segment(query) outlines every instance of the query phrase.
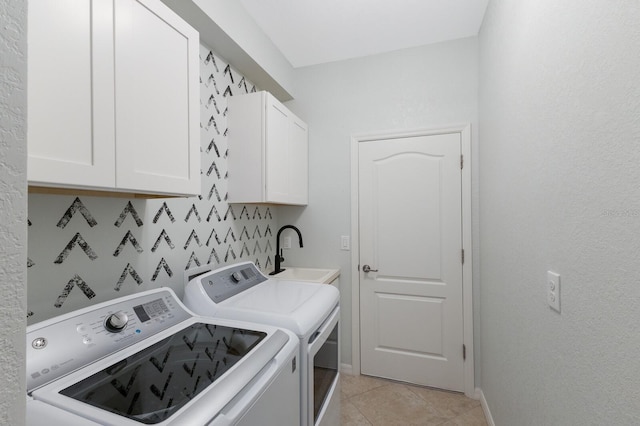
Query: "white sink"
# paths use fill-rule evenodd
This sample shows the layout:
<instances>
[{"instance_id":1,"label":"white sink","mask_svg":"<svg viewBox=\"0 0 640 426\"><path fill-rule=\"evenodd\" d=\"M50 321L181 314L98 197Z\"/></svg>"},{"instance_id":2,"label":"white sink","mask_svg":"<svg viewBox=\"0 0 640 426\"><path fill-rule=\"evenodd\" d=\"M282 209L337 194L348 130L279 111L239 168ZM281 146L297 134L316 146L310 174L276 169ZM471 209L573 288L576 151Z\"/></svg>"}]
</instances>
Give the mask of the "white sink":
<instances>
[{"instance_id":1,"label":"white sink","mask_svg":"<svg viewBox=\"0 0 640 426\"><path fill-rule=\"evenodd\" d=\"M285 267L284 271L272 276L274 278L283 280L298 281L324 283L330 283L336 279L339 275L339 270L335 269L320 269L312 268L290 267Z\"/></svg>"}]
</instances>

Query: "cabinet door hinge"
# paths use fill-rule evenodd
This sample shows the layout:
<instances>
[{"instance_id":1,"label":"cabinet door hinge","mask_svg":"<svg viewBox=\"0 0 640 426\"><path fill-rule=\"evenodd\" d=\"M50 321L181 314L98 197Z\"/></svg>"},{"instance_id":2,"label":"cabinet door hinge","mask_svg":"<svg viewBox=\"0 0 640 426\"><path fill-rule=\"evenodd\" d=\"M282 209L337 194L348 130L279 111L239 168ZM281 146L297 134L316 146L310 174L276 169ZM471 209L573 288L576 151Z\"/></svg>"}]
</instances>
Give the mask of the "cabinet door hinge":
<instances>
[{"instance_id":1,"label":"cabinet door hinge","mask_svg":"<svg viewBox=\"0 0 640 426\"><path fill-rule=\"evenodd\" d=\"M463 248L461 251L461 260L462 264L464 264L465 258L465 253Z\"/></svg>"},{"instance_id":2,"label":"cabinet door hinge","mask_svg":"<svg viewBox=\"0 0 640 426\"><path fill-rule=\"evenodd\" d=\"M466 360L466 345L463 344L462 347L463 345L463 360Z\"/></svg>"},{"instance_id":3,"label":"cabinet door hinge","mask_svg":"<svg viewBox=\"0 0 640 426\"><path fill-rule=\"evenodd\" d=\"M463 155L460 155L460 168L463 169L464 162Z\"/></svg>"}]
</instances>

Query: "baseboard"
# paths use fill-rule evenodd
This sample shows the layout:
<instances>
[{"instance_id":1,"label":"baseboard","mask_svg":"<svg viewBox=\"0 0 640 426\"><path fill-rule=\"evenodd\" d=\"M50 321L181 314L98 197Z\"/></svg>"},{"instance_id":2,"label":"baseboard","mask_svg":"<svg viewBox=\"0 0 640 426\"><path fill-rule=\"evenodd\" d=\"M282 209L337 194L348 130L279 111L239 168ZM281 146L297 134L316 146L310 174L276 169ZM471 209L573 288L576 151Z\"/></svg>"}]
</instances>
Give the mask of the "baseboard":
<instances>
[{"instance_id":1,"label":"baseboard","mask_svg":"<svg viewBox=\"0 0 640 426\"><path fill-rule=\"evenodd\" d=\"M487 402L483 392L480 388L476 388L476 394L479 394L479 397L483 411L484 412L487 423L488 426L495 426L495 423L493 419Z\"/></svg>"},{"instance_id":2,"label":"baseboard","mask_svg":"<svg viewBox=\"0 0 640 426\"><path fill-rule=\"evenodd\" d=\"M482 396L482 390L479 388L475 388L473 395L466 395L476 400L481 400Z\"/></svg>"},{"instance_id":3,"label":"baseboard","mask_svg":"<svg viewBox=\"0 0 640 426\"><path fill-rule=\"evenodd\" d=\"M340 372L344 374L351 375L353 375L353 369L352 365L342 363L340 366Z\"/></svg>"}]
</instances>

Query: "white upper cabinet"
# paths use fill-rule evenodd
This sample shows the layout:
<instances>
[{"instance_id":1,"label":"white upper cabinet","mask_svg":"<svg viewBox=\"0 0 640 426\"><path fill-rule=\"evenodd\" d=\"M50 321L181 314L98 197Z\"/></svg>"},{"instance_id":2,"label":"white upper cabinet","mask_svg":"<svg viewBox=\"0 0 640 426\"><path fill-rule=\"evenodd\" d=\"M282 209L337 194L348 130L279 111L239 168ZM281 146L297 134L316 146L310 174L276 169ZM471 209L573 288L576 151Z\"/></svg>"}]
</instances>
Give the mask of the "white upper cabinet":
<instances>
[{"instance_id":1,"label":"white upper cabinet","mask_svg":"<svg viewBox=\"0 0 640 426\"><path fill-rule=\"evenodd\" d=\"M228 99L229 150L228 165L229 169L228 190L230 203L269 203L303 205L308 204L308 126L267 92L257 92L249 94L234 96Z\"/></svg>"},{"instance_id":2,"label":"white upper cabinet","mask_svg":"<svg viewBox=\"0 0 640 426\"><path fill-rule=\"evenodd\" d=\"M200 195L199 88L198 33L158 0L94 0L79 2L72 0L29 0L28 98L28 176L30 185L39 186L169 195Z\"/></svg>"}]
</instances>

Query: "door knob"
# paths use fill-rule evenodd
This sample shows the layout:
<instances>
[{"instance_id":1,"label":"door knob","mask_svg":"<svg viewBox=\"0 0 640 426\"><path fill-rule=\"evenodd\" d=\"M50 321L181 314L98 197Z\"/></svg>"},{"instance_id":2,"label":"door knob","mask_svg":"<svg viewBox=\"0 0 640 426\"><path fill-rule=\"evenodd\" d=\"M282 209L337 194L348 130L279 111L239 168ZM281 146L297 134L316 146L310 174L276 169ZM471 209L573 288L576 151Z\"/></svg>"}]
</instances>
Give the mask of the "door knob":
<instances>
[{"instance_id":1,"label":"door knob","mask_svg":"<svg viewBox=\"0 0 640 426\"><path fill-rule=\"evenodd\" d=\"M376 269L371 269L371 267L370 266L365 264L363 267L363 272L367 273L370 272L378 272L378 270Z\"/></svg>"}]
</instances>

